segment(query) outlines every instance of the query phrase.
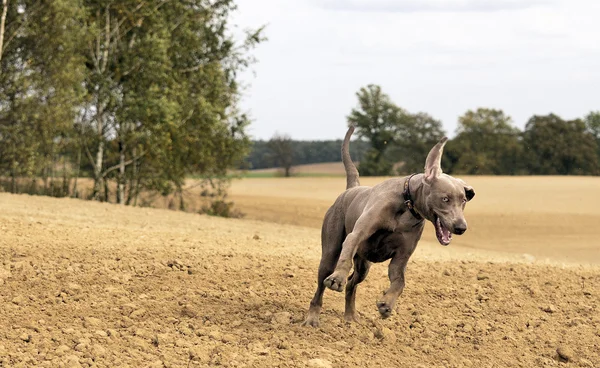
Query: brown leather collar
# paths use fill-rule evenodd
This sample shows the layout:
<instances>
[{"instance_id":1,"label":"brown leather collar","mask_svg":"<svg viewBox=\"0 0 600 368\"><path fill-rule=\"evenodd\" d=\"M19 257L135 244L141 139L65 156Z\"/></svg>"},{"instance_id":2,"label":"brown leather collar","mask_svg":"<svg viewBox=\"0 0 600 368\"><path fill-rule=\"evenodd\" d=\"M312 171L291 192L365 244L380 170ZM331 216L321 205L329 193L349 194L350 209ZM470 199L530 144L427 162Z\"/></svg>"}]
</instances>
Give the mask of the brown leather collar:
<instances>
[{"instance_id":1,"label":"brown leather collar","mask_svg":"<svg viewBox=\"0 0 600 368\"><path fill-rule=\"evenodd\" d=\"M410 175L407 179L404 184L404 189L402 193L404 200L404 202L407 207L411 213L416 219L421 220L423 219L421 215L414 209L414 202L412 199L410 192L410 179L417 173Z\"/></svg>"}]
</instances>

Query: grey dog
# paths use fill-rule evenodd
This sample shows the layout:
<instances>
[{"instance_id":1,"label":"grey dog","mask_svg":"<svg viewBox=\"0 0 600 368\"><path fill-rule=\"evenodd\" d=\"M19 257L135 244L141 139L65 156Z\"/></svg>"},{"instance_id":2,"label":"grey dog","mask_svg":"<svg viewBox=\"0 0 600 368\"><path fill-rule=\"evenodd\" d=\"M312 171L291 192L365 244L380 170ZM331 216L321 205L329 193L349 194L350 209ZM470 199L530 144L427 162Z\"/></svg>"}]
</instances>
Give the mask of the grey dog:
<instances>
[{"instance_id":1,"label":"grey dog","mask_svg":"<svg viewBox=\"0 0 600 368\"><path fill-rule=\"evenodd\" d=\"M390 316L397 300L404 288L406 266L423 232L425 220L431 221L434 225L438 241L444 246L449 245L453 234L462 235L468 228L463 212L466 202L471 200L475 194L474 189L461 180L442 173L441 158L447 138L442 138L431 150L426 159L424 173L401 178L392 178L372 187L360 186L358 172L349 155L349 142L355 127L349 127L342 145L342 158L347 178L347 187L326 213L322 228L322 254L318 272L318 286L309 308L308 315L303 325L315 327L319 325L319 317L325 287L340 292L345 288L346 294L344 319L349 322L360 322L355 307L356 288L367 276L371 263L390 260L388 272L390 287L376 303L379 312L384 319ZM354 269L352 275L348 278L352 265Z\"/></svg>"}]
</instances>

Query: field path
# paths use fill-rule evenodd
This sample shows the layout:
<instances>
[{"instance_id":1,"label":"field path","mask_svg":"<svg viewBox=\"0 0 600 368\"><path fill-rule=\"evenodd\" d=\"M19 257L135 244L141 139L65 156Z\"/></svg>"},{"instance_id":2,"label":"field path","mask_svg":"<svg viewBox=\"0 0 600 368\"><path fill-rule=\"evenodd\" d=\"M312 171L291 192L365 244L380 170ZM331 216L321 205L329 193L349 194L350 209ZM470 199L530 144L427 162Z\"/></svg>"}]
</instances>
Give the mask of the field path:
<instances>
[{"instance_id":1,"label":"field path","mask_svg":"<svg viewBox=\"0 0 600 368\"><path fill-rule=\"evenodd\" d=\"M443 247L423 240L407 269L407 286L395 313L388 320L379 319L374 302L387 285L385 264L376 265L358 291L357 308L366 320L360 326L342 323L343 295L327 291L320 329L300 327L316 284L316 270L320 254L319 229L250 220L223 219L158 209L124 207L67 199L0 194L0 322L0 366L5 367L309 367L377 366L382 367L509 367L560 366L557 348L572 367L598 367L600 360L600 271L599 267L536 261L518 254L471 249L459 246Z\"/></svg>"}]
</instances>

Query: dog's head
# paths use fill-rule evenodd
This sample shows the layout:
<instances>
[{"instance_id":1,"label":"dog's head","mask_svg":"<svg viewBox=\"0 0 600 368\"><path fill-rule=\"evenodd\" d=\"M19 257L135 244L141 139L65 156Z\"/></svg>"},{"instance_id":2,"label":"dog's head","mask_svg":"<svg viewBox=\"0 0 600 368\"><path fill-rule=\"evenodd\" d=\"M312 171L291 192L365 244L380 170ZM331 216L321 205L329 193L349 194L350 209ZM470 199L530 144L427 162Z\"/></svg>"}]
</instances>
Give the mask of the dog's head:
<instances>
[{"instance_id":1,"label":"dog's head","mask_svg":"<svg viewBox=\"0 0 600 368\"><path fill-rule=\"evenodd\" d=\"M451 243L452 234L462 235L467 229L467 223L464 216L464 210L466 203L474 197L475 193L474 189L462 180L442 173L441 164L441 158L443 153L443 149L447 141L445 136L432 148L427 157L425 166L424 183L428 188L423 192L427 193L425 200L425 210L423 216L434 224L438 241L445 246Z\"/></svg>"}]
</instances>

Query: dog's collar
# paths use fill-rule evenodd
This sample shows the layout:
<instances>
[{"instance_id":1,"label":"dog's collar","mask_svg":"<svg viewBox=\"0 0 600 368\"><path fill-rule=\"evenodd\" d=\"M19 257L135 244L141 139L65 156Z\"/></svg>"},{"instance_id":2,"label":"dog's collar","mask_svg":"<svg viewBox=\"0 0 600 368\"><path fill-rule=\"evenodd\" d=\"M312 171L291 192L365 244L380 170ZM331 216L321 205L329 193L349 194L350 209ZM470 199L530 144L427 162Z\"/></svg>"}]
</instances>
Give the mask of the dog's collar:
<instances>
[{"instance_id":1,"label":"dog's collar","mask_svg":"<svg viewBox=\"0 0 600 368\"><path fill-rule=\"evenodd\" d=\"M404 189L402 193L404 200L404 202L407 207L411 213L417 220L421 220L423 219L421 215L415 210L414 206L414 202L412 199L410 192L410 181L412 177L416 175L417 174L411 174L407 179L404 184Z\"/></svg>"}]
</instances>

